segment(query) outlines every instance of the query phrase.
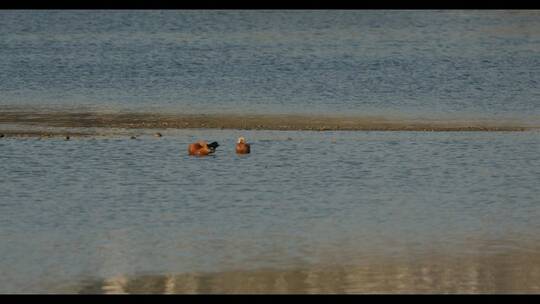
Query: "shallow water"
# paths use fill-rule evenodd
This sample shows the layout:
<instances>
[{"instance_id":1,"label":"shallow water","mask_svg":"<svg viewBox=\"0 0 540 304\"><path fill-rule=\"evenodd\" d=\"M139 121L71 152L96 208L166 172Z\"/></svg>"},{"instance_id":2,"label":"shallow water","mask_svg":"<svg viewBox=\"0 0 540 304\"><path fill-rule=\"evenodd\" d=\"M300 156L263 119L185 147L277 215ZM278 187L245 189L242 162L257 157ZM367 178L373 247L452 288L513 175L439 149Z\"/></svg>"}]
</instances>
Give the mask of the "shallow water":
<instances>
[{"instance_id":1,"label":"shallow water","mask_svg":"<svg viewBox=\"0 0 540 304\"><path fill-rule=\"evenodd\" d=\"M426 118L503 118L540 121L540 11L388 11L384 10L306 11L59 11L0 11L0 106L28 106L61 109L82 107L98 111L154 111L184 113L249 113L352 114Z\"/></svg>"},{"instance_id":2,"label":"shallow water","mask_svg":"<svg viewBox=\"0 0 540 304\"><path fill-rule=\"evenodd\" d=\"M0 132L7 135L0 139L0 293L68 292L73 293L344 292L540 292L540 186L540 86L540 11L531 11L137 11L26 11L0 11ZM187 144L200 138L221 143L217 155L206 158L187 157ZM499 130L507 124L527 132L421 132L333 131L346 129ZM233 153L235 139L242 134L253 144L251 155L240 157ZM205 121L187 121L185 114L206 115ZM216 129L148 129L144 128L183 128L200 126ZM234 131L240 128L268 130ZM159 130L165 137L151 136ZM59 136L73 135L67 142Z\"/></svg>"},{"instance_id":3,"label":"shallow water","mask_svg":"<svg viewBox=\"0 0 540 304\"><path fill-rule=\"evenodd\" d=\"M118 136L96 139L0 139L0 292L306 292L490 292L539 292L540 190L540 139L538 132L347 132L207 130L167 130L162 138L146 135L133 140ZM215 156L204 158L187 157L187 144L201 137L221 144ZM251 141L253 154L239 157L233 151L235 138L241 134Z\"/></svg>"}]
</instances>

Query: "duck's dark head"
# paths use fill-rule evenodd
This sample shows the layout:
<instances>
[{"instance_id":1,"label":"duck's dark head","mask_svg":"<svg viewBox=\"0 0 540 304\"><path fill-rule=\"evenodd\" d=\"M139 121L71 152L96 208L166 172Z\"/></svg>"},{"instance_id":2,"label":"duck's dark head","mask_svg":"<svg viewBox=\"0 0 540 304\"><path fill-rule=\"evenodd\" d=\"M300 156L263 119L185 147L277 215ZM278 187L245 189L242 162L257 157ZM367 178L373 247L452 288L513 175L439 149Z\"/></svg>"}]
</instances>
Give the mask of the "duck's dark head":
<instances>
[{"instance_id":1,"label":"duck's dark head","mask_svg":"<svg viewBox=\"0 0 540 304\"><path fill-rule=\"evenodd\" d=\"M212 152L215 152L216 148L220 145L216 142L211 142L213 143L208 144L208 146Z\"/></svg>"}]
</instances>

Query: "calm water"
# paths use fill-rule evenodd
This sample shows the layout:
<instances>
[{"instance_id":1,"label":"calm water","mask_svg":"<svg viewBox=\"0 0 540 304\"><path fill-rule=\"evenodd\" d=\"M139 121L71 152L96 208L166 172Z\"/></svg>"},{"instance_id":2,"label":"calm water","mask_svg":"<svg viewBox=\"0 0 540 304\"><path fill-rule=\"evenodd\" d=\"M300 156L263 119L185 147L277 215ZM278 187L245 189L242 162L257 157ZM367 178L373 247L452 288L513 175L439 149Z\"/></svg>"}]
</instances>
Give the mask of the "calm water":
<instances>
[{"instance_id":1,"label":"calm water","mask_svg":"<svg viewBox=\"0 0 540 304\"><path fill-rule=\"evenodd\" d=\"M243 133L253 144L251 156L239 157L233 152L234 140L240 133L230 130L178 130L165 132L163 139L145 135L136 141L124 138L63 140L11 139L0 140L0 192L2 196L0 207L0 292L28 292L81 291L87 282L111 279L118 276L171 275L260 271L266 269L277 271L328 268L332 271L346 270L324 278L322 286L340 286L330 292L344 290L340 280L355 267L370 267L369 272L387 284L374 286L374 290L397 291L400 285L387 285L400 280L412 291L423 289L449 291L445 286L453 286L459 290L539 291L540 191L540 138L537 132L449 132L318 132L252 131ZM222 143L214 157L194 158L186 156L186 145L196 138L207 138ZM413 285L418 276L400 274L404 269L417 269L420 277L433 277L430 285ZM223 285L213 289L231 291L248 285ZM478 267L488 270L476 275L477 281L466 281ZM518 284L510 289L493 281ZM264 290L270 292L279 286L270 284ZM134 291L148 289L148 282ZM422 268L439 265L427 272ZM295 280L290 284L297 284L306 278Z\"/></svg>"},{"instance_id":2,"label":"calm water","mask_svg":"<svg viewBox=\"0 0 540 304\"><path fill-rule=\"evenodd\" d=\"M163 130L163 139L145 135L134 141L120 136L69 140L0 138L0 293L15 292L415 292L540 292L540 132L318 132L203 130ZM59 110L146 111L177 113L341 114L423 118L508 118L538 126L540 121L540 11L39 11L0 11L0 111L10 108ZM189 158L185 146L196 139L217 140L221 145L213 158ZM236 137L242 135L253 143L251 156L239 157L233 151Z\"/></svg>"},{"instance_id":3,"label":"calm water","mask_svg":"<svg viewBox=\"0 0 540 304\"><path fill-rule=\"evenodd\" d=\"M505 117L540 121L540 11L321 11L0 11L0 105L27 105L64 108L85 106L96 110L161 111L204 113L337 113L419 117Z\"/></svg>"}]
</instances>

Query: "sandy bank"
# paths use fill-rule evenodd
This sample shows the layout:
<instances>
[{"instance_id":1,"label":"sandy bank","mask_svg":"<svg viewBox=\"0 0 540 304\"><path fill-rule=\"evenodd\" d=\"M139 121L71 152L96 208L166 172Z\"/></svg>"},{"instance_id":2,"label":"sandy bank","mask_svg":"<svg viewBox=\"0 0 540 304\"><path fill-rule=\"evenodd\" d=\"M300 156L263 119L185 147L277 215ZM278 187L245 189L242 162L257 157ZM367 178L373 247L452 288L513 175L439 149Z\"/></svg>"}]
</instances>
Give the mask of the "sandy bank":
<instances>
[{"instance_id":1,"label":"sandy bank","mask_svg":"<svg viewBox=\"0 0 540 304\"><path fill-rule=\"evenodd\" d=\"M52 132L34 131L34 127L73 128L113 128L136 129L156 129L173 128L178 129L201 128L259 130L296 130L329 131L344 130L357 131L523 131L537 128L513 122L485 121L429 120L401 120L371 117L348 117L285 115L217 115L177 114L135 113L47 112L2 111L0 115L0 133L9 134L2 125L16 124L28 128L28 135L48 134ZM78 134L80 135L91 134L92 132Z\"/></svg>"}]
</instances>

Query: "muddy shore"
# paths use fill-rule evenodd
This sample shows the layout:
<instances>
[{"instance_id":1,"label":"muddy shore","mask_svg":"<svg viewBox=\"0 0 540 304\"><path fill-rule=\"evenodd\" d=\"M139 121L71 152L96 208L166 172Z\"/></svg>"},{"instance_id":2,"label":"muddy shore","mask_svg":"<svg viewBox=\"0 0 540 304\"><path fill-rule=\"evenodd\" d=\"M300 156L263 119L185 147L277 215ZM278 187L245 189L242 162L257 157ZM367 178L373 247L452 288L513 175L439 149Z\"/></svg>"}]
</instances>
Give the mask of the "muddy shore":
<instances>
[{"instance_id":1,"label":"muddy shore","mask_svg":"<svg viewBox=\"0 0 540 304\"><path fill-rule=\"evenodd\" d=\"M427 120L395 120L373 117L342 117L320 116L284 115L216 115L141 113L47 112L0 111L0 133L6 136L56 136L60 134L75 136L89 136L98 135L100 131L57 131L56 128L84 128L148 129L181 129L198 128L257 130L288 130L331 131L343 130L354 131L435 131L439 132L454 131L524 131L537 128L512 122L485 121ZM6 128L7 125L18 125L17 130ZM40 128L48 128L45 130L37 130Z\"/></svg>"}]
</instances>

